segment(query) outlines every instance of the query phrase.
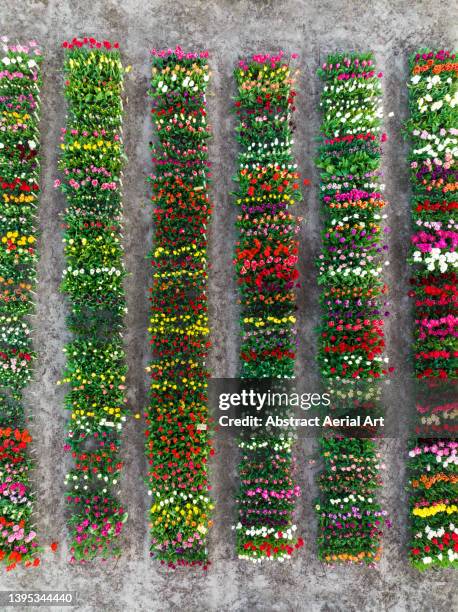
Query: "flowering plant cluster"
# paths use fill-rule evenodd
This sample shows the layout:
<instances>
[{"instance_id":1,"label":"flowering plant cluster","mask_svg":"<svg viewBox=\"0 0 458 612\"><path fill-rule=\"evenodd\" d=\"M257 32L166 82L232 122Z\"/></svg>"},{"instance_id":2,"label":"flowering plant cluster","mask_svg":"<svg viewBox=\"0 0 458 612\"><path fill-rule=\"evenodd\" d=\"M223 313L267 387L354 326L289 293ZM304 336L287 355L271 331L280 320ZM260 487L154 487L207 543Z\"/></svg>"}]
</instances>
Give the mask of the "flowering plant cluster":
<instances>
[{"instance_id":1,"label":"flowering plant cluster","mask_svg":"<svg viewBox=\"0 0 458 612\"><path fill-rule=\"evenodd\" d=\"M409 453L410 484L412 493L411 505L412 539L410 550L410 558L413 565L420 570L430 567L458 567L458 526L457 522L458 504L457 494L458 478L458 441L444 440L419 440Z\"/></svg>"},{"instance_id":2,"label":"flowering plant cluster","mask_svg":"<svg viewBox=\"0 0 458 612\"><path fill-rule=\"evenodd\" d=\"M153 499L151 509L151 554L171 567L179 565L201 565L206 568L208 561L206 541L211 524L212 501L209 494L208 457L213 453L209 429L207 388L209 375L205 363L210 345L206 295L208 270L207 229L212 210L207 191L210 172L207 143L211 133L207 123L206 92L209 76L207 53L185 53L178 46L176 50L154 51L150 94L153 100L152 115L160 143L151 147L155 171L150 177L153 189L155 240L150 256L153 269L150 329L153 360L148 368L151 378L150 405L146 413L146 452L149 465L147 483Z\"/></svg>"},{"instance_id":3,"label":"flowering plant cluster","mask_svg":"<svg viewBox=\"0 0 458 612\"><path fill-rule=\"evenodd\" d=\"M383 354L385 345L383 327L383 296L386 291L383 276L387 247L383 241L383 233L389 230L382 228L384 201L380 170L381 144L386 138L381 129L381 73L377 72L372 54L332 54L317 72L324 82L320 105L323 113L317 164L321 180L320 192L325 228L322 234L323 246L318 262L319 282L323 287L322 298L323 314L318 358L322 376L331 389L344 391L349 407L369 410L376 407L378 395L376 380L388 374L387 359ZM380 542L383 525L389 523L376 498L380 483L378 451L374 440L337 437L321 440L321 450L325 467L319 480L320 500L316 505L320 532L318 540L319 556L324 561L374 564L380 557Z\"/></svg>"},{"instance_id":4,"label":"flowering plant cluster","mask_svg":"<svg viewBox=\"0 0 458 612\"><path fill-rule=\"evenodd\" d=\"M118 539L127 516L117 497L122 462L119 456L120 435L126 415L124 351L122 337L123 319L126 309L122 282L125 274L122 258L121 229L122 205L121 196L123 153L122 134L122 97L124 69L121 62L119 51L110 45L85 38L65 43L65 95L68 102L68 120L66 128L62 129L60 166L64 180L55 180L56 187L60 186L67 199L64 223L64 245L66 262L61 289L69 295L71 310L67 324L74 337L66 347L67 362L63 382L70 385L65 407L72 413L65 448L71 455L73 464L66 477L72 561L84 561L98 557L104 559L119 554Z\"/></svg>"},{"instance_id":5,"label":"flowering plant cluster","mask_svg":"<svg viewBox=\"0 0 458 612\"><path fill-rule=\"evenodd\" d=\"M295 108L294 74L281 52L276 56L256 55L248 63L241 61L235 73L238 90L235 106L239 122L237 130L240 145L237 201L240 211L237 221L239 240L236 247L235 265L240 297L242 338L241 342L242 378L293 378L296 351L295 308L295 289L298 285L297 259L299 222L288 210L300 198L299 175L292 153L292 114ZM239 557L257 562L267 558L282 561L303 545L302 539L297 537L293 517L295 503L301 489L293 482L292 439L287 435L267 436L261 433L240 440L241 462L239 467L240 489L238 500L238 521L235 527Z\"/></svg>"},{"instance_id":6,"label":"flowering plant cluster","mask_svg":"<svg viewBox=\"0 0 458 612\"><path fill-rule=\"evenodd\" d=\"M411 179L413 192L413 215L415 228L412 237L412 261L415 273L410 294L415 300L415 370L418 378L458 378L456 341L458 320L456 316L458 252L458 222L455 215L458 205L455 194L458 184L457 158L458 154L457 62L455 56L443 51L436 53L427 51L415 54L411 60L410 67L411 75L409 83L411 117L406 127L412 143L410 158Z\"/></svg>"},{"instance_id":7,"label":"flowering plant cluster","mask_svg":"<svg viewBox=\"0 0 458 612\"><path fill-rule=\"evenodd\" d=\"M369 439L345 438L330 438L321 439L321 452L326 466L318 481L322 499L316 506L320 524L320 531L318 536L319 557L327 562L374 563L380 559L380 541L383 525L390 525L386 511L382 509L376 498L377 490L381 485L380 468L380 456L373 441Z\"/></svg>"},{"instance_id":8,"label":"flowering plant cluster","mask_svg":"<svg viewBox=\"0 0 458 612\"><path fill-rule=\"evenodd\" d=\"M435 437L416 439L409 453L412 537L410 560L420 570L430 567L458 567L458 465L455 418L457 413L456 386L458 376L457 361L457 307L458 228L456 191L458 186L458 86L458 62L455 55L443 50L438 51L422 50L411 57L409 88L410 118L406 128L411 141L410 166L414 231L412 238L411 261L414 270L410 294L414 301L415 319L414 369L422 389L417 400L417 411L420 423L416 433Z\"/></svg>"},{"instance_id":9,"label":"flowering plant cluster","mask_svg":"<svg viewBox=\"0 0 458 612\"><path fill-rule=\"evenodd\" d=\"M28 317L33 311L32 295L36 276L36 234L35 221L39 195L39 124L41 73L41 52L36 42L32 41L25 45L11 45L4 36L1 43L2 53L0 57L0 196L1 203L0 224L0 467L0 558L9 570L22 563L26 566L39 564L39 550L32 524L33 495L29 478L31 463L27 450L32 440L26 426L22 393L31 378L34 356Z\"/></svg>"}]
</instances>

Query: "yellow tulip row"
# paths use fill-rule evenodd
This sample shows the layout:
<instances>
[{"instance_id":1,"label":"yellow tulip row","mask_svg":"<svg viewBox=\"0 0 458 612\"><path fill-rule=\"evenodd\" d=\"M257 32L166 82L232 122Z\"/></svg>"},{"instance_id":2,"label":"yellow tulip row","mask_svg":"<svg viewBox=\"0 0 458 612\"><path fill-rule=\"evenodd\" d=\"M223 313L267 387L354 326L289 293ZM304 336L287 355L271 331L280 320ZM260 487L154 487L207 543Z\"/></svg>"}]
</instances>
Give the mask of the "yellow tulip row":
<instances>
[{"instance_id":1,"label":"yellow tulip row","mask_svg":"<svg viewBox=\"0 0 458 612\"><path fill-rule=\"evenodd\" d=\"M458 506L454 504L448 505L444 503L440 503L432 506L420 508L421 507L417 507L413 509L412 514L423 518L433 516L439 513L444 512L449 515L458 512Z\"/></svg>"}]
</instances>

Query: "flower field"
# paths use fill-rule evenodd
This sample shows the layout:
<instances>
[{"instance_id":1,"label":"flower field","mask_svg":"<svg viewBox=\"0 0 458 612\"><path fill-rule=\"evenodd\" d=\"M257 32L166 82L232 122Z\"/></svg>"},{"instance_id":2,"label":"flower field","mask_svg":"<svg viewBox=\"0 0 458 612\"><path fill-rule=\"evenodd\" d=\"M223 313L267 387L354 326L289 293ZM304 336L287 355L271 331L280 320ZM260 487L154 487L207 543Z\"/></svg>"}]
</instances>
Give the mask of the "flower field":
<instances>
[{"instance_id":1,"label":"flower field","mask_svg":"<svg viewBox=\"0 0 458 612\"><path fill-rule=\"evenodd\" d=\"M380 170L381 144L386 138L381 129L381 74L377 72L372 54L332 54L317 72L324 83L321 98L322 121L317 166L320 171L320 196L324 223L322 251L318 261L318 282L323 288L321 299L323 312L318 357L323 382L330 390L345 395L348 407L353 407L359 412L376 410L380 392L375 381L388 374L383 326L385 286L383 276L387 247L384 243L383 210L385 204ZM325 468L318 481L320 496L316 508L319 523L318 552L320 559L328 563L342 562L373 565L380 557L383 525L391 525L377 499L377 491L381 485L379 452L375 441L366 437L350 438L343 434L335 434L321 439L321 453Z\"/></svg>"},{"instance_id":2,"label":"flower field","mask_svg":"<svg viewBox=\"0 0 458 612\"><path fill-rule=\"evenodd\" d=\"M414 441L409 453L410 491L410 508L412 535L410 558L413 565L420 570L432 567L458 567L458 466L456 417L458 408L456 389L458 375L457 362L457 303L458 229L456 192L458 185L458 63L455 55L443 50L438 51L422 50L412 56L410 62L409 96L410 118L406 126L411 145L409 160L412 190L412 208L414 231L411 241L411 262L414 271L410 294L414 301L415 324L414 367L418 381L417 408L420 426L417 430L420 437Z\"/></svg>"},{"instance_id":3,"label":"flower field","mask_svg":"<svg viewBox=\"0 0 458 612\"><path fill-rule=\"evenodd\" d=\"M238 89L235 108L238 121L237 134L240 147L236 202L240 212L237 218L239 237L236 247L235 265L241 306L241 374L243 378L259 379L292 378L294 374L297 332L295 328L295 289L298 285L297 259L299 222L288 210L300 197L299 176L292 152L292 115L295 109L295 74L281 52L278 56L256 55L249 62L241 61L234 74ZM239 467L240 487L237 503L236 545L239 558L259 562L265 559L284 561L303 545L302 539L297 537L293 514L296 500L300 494L300 488L294 481L292 448L293 438L287 434L257 434L240 438L239 444L241 459Z\"/></svg>"},{"instance_id":4,"label":"flower field","mask_svg":"<svg viewBox=\"0 0 458 612\"><path fill-rule=\"evenodd\" d=\"M72 456L72 466L66 477L69 528L71 536L71 560L85 562L97 557L103 559L118 555L121 549L118 542L127 513L118 501L119 479L123 463L120 454L120 435L126 418L125 379L126 373L122 334L125 311L123 249L121 242L122 207L121 194L123 161L122 122L123 109L122 96L124 71L117 45L86 38L65 43L65 95L68 105L68 118L66 127L62 129L60 168L63 178L54 182L66 195L67 205L64 217L64 244L66 267L63 274L62 289L68 296L70 311L67 322L72 338L65 349L67 359L63 382L69 386L65 405L71 414L65 448Z\"/></svg>"},{"instance_id":5,"label":"flower field","mask_svg":"<svg viewBox=\"0 0 458 612\"><path fill-rule=\"evenodd\" d=\"M32 439L26 425L26 407L23 400L23 391L31 379L34 355L31 339L30 316L34 311L33 297L36 275L36 248L37 232L35 224L40 189L39 138L40 89L41 85L41 52L35 40L23 45L11 45L4 36L1 43L3 57L0 61L0 234L1 238L0 259L0 502L0 559L9 571L20 564L37 566L40 562L38 542L31 522L34 496L28 474L32 465L29 449Z\"/></svg>"},{"instance_id":6,"label":"flower field","mask_svg":"<svg viewBox=\"0 0 458 612\"><path fill-rule=\"evenodd\" d=\"M212 503L208 478L208 457L213 452L209 429L206 358L210 347L206 292L208 271L207 230L212 208L207 192L210 173L207 144L210 133L207 121L206 93L209 76L207 52L185 54L178 46L175 51L154 51L150 94L153 100L152 117L160 143L152 146L152 157L156 168L150 178L153 189L154 245L150 255L152 270L150 337L153 359L148 369L151 377L150 405L146 413L146 452L149 465L147 483L152 496L151 517L152 555L172 567L179 565L208 565L207 535L212 523Z\"/></svg>"},{"instance_id":7,"label":"flower field","mask_svg":"<svg viewBox=\"0 0 458 612\"><path fill-rule=\"evenodd\" d=\"M37 499L47 487L34 485L44 467L32 457L44 442L34 433L51 413L28 407L46 383L33 376L36 358L31 337L43 337L43 318L50 338L62 331L41 303L59 289L48 280L54 252L46 233L51 228L63 245L65 263L59 290L66 296L65 366L57 384L64 385L67 420L61 460L65 462L64 495L52 529L68 528L70 564L118 560L136 529L143 529L150 556L168 569L199 578L212 562L236 558L235 573L247 562L278 561L293 569L307 563L302 534L315 528L297 524L298 506L316 517L316 552L311 573L318 584L324 564L351 566L366 579L381 559L384 534L392 525L382 494L384 463L400 465L393 445L379 446L379 433L391 438L389 416L404 423L410 406L391 406L384 423L355 426L351 418L384 416L384 387L393 371L385 350L385 322L390 310L385 273L390 262L383 164L384 144L382 94L383 75L372 52L333 53L319 66L321 123L317 141L318 187L311 199L322 217L300 238L302 220L292 209L302 198L302 181L295 155L297 54L256 54L238 62L224 100L216 100L229 75L223 71L213 81L209 51L186 52L180 47L150 51L149 84L137 72L128 78L118 43L85 36L62 43L65 125L58 134L58 171L55 206L62 205L61 232L55 232L46 207L48 179L41 179L40 114L45 107L43 132L53 113L40 100L40 90L48 91L47 62L37 41L16 45L1 37L0 74L0 560L5 570L46 565L46 538L36 526L51 501ZM395 312L400 312L409 293L414 313L412 361L405 365L406 397L415 397L414 421L405 459L408 477L394 473L383 494L391 514L399 512L396 528L407 576L430 570L458 568L458 358L457 333L458 201L458 60L454 52L425 48L409 57L408 117L403 130L409 142L408 166L411 185L411 210L395 210L395 230L402 236L405 212L413 218L408 260L399 261L400 240L393 240L397 269L411 267L409 288L394 280ZM139 212L123 238L123 173L129 149L141 161L140 117L129 117L127 145L123 135L126 93L143 91L153 133L149 147L152 165L129 172L126 188ZM316 265L320 297L316 356L303 354L298 320L308 326L314 315L299 277L301 246L308 254L318 250ZM127 360L141 365L149 390L146 405L136 407L136 418L145 413L141 434L128 427ZM302 498L301 484L315 478L298 443L298 432L312 436L322 424L321 415L342 420L319 433L318 496ZM237 388L271 387L254 407L252 394L219 393L219 407L213 399L213 360L238 369ZM149 301L149 324L124 339L127 304L132 288ZM143 265L133 264L132 282L125 282L124 247L136 258L150 229L153 243ZM293 403L290 392L311 376L317 363L322 387ZM125 528L134 495L142 496L149 519ZM237 300L240 333L235 333L218 300ZM235 227L226 203L230 163L235 161ZM232 93L237 160L225 139L232 129L230 116L221 112ZM395 355L406 341L405 323L389 326ZM151 191L151 217L140 218L146 204L138 194L146 180ZM212 124L219 144L218 177L212 176ZM54 380L53 359L43 359L44 379ZM223 453L213 473L214 436ZM128 391L134 405L142 395L141 385ZM239 427L233 447L222 435ZM226 274L234 274L237 296L233 298ZM149 269L150 283L139 287L136 280ZM226 482L236 478L236 494L223 490ZM327 410L309 415L294 412L321 406ZM137 492L131 467L146 485ZM128 448L123 440L127 432L138 439ZM408 505L395 505L407 487ZM250 424L225 425L248 415ZM408 516L408 543L401 533ZM226 515L232 513L232 543ZM253 425L251 408L263 424ZM296 371L303 358L307 372ZM225 519L226 539L218 526Z\"/></svg>"}]
</instances>

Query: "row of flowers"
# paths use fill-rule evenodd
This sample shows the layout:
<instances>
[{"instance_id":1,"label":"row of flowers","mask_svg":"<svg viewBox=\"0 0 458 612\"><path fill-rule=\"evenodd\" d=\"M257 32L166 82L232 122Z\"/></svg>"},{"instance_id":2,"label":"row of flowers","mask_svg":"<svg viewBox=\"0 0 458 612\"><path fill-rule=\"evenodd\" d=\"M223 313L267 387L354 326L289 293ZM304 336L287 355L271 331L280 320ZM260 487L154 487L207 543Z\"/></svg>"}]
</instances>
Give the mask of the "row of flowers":
<instances>
[{"instance_id":1,"label":"row of flowers","mask_svg":"<svg viewBox=\"0 0 458 612\"><path fill-rule=\"evenodd\" d=\"M411 262L414 270L410 294L414 301L415 322L414 367L417 380L417 437L409 451L410 489L410 507L412 534L410 557L412 564L420 570L430 567L458 567L458 444L456 440L456 418L458 406L456 399L457 367L457 304L458 228L456 192L458 185L458 89L458 62L455 55L443 50L438 51L422 50L412 56L410 62L409 95L410 117L407 126L411 147L409 159L412 190L412 208L414 231L411 240Z\"/></svg>"},{"instance_id":2,"label":"row of flowers","mask_svg":"<svg viewBox=\"0 0 458 612\"><path fill-rule=\"evenodd\" d=\"M36 245L37 235L35 223L39 194L39 124L41 73L41 52L34 40L26 45L11 45L5 36L1 43L3 56L0 60L0 241L0 498L0 559L9 570L22 563L27 566L39 564L39 549L32 523L33 494L29 474L31 463L28 448L32 440L26 426L23 392L31 378L34 355L32 347L29 316L33 311L33 291L36 275Z\"/></svg>"},{"instance_id":3,"label":"row of flowers","mask_svg":"<svg viewBox=\"0 0 458 612\"><path fill-rule=\"evenodd\" d=\"M240 147L236 202L240 211L237 220L239 238L236 247L235 265L241 306L241 377L253 379L293 378L296 349L295 289L298 285L297 261L299 221L288 210L301 196L299 189L299 174L292 155L293 133L292 114L295 109L294 72L281 52L277 56L257 55L247 62L241 61L234 74L238 88L235 106L238 122L237 133ZM240 438L239 445L241 458L239 467L240 489L237 500L238 514L235 530L238 557L256 562L266 559L284 561L303 545L302 539L297 536L293 513L300 488L294 483L292 446L293 440L288 434L270 436L260 432Z\"/></svg>"},{"instance_id":4,"label":"row of flowers","mask_svg":"<svg viewBox=\"0 0 458 612\"><path fill-rule=\"evenodd\" d=\"M209 77L207 53L184 53L179 47L174 51L154 51L150 94L153 100L152 115L159 143L152 145L152 158L155 168L149 179L153 188L154 245L150 255L152 270L150 337L153 359L148 368L151 377L150 402L146 415L146 452L148 463L147 483L152 500L150 515L151 555L172 567L179 565L208 565L207 535L212 523L211 519L213 504L209 494L208 457L213 453L209 428L207 387L209 375L206 366L208 350L207 278L208 274L207 229L212 209L207 193L210 174L207 142L210 136L206 107L206 93Z\"/></svg>"},{"instance_id":5,"label":"row of flowers","mask_svg":"<svg viewBox=\"0 0 458 612\"><path fill-rule=\"evenodd\" d=\"M124 271L121 229L122 215L121 189L123 160L122 123L123 104L122 99L124 69L117 48L87 38L63 43L65 54L65 95L68 105L67 125L62 130L60 167L62 178L54 183L66 195L67 205L64 216L64 245L66 264L63 275L62 289L69 297L70 309L67 324L73 338L65 347L66 367L62 383L69 385L65 406L71 413L65 446L72 459L66 480L72 562L97 558L106 559L119 553L119 539L127 514L117 498L122 461L119 456L120 434L126 418L125 379L126 373L122 336L123 320L126 310L123 286Z\"/></svg>"},{"instance_id":6,"label":"row of flowers","mask_svg":"<svg viewBox=\"0 0 458 612\"><path fill-rule=\"evenodd\" d=\"M383 224L385 205L380 167L381 147L386 137L381 130L381 73L377 72L372 54L352 54L331 55L318 71L324 85L321 97L322 121L317 166L320 171L320 194L324 223L322 251L318 261L318 279L323 288L321 299L323 312L318 357L322 377L331 392L337 391L346 410L374 412L377 407L380 393L376 381L388 374L387 359L384 355L383 319L385 313L383 271L387 263ZM318 550L320 559L328 563L340 562L374 564L380 557L382 530L389 522L377 499L377 491L381 486L379 453L374 439L347 437L346 432L335 432L321 440L321 452L325 468L318 480L320 495L316 508L319 523Z\"/></svg>"}]
</instances>

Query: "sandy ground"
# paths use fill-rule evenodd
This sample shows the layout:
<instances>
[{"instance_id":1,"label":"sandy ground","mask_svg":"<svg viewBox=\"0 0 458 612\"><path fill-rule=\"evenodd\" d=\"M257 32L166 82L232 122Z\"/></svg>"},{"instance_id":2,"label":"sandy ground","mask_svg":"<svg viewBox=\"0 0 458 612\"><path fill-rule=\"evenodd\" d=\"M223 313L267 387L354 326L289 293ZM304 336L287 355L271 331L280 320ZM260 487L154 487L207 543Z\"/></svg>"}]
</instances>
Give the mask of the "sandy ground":
<instances>
[{"instance_id":1,"label":"sandy ground","mask_svg":"<svg viewBox=\"0 0 458 612\"><path fill-rule=\"evenodd\" d=\"M406 82L408 53L423 45L439 48L456 44L457 5L452 1L377 0L363 3L355 0L176 0L172 2L136 0L2 0L0 8L0 33L23 42L34 36L41 41L45 52L42 124L42 195L39 219L42 240L34 339L39 358L29 396L36 455L37 526L42 542L60 541L57 555L45 554L41 568L1 576L1 589L49 589L78 590L82 610L263 610L352 611L371 610L446 611L458 605L452 572L417 574L406 562L407 528L405 450L400 437L382 443L386 472L383 498L395 524L385 537L383 560L377 570L354 567L326 568L318 562L315 551L314 484L316 445L313 440L302 441L298 453L298 478L305 491L299 505L298 524L306 545L291 564L256 566L235 560L231 528L236 484L236 456L232 439L220 436L211 472L216 500L215 525L208 542L212 564L207 574L187 569L171 573L148 558L147 499L142 479L146 471L141 422L132 420L125 430L124 452L126 463L121 496L130 513L123 555L117 562L81 567L70 567L67 558L63 478L65 470L62 448L66 415L63 409L64 388L55 386L65 361L61 350L68 337L65 327L66 302L59 290L63 259L59 214L65 205L61 194L54 190L59 130L65 123L61 68L63 59L60 43L66 38L87 33L120 41L125 62L134 66L126 81L125 141L129 162L125 170L125 242L128 277L126 288L129 308L126 336L129 369L128 396L133 411L141 411L147 397L147 381L144 368L148 358L147 326L149 265L145 258L151 243L151 214L145 177L149 170L148 142L152 139L147 95L150 48L180 45L189 50L209 48L213 73L209 95L209 116L215 132L210 151L214 174L213 193L215 212L210 233L212 266L209 289L213 343L210 366L213 376L233 376L237 373L238 311L231 259L234 241L235 208L231 195L236 159L234 118L230 111L234 92L232 70L238 58L254 52L285 50L299 53L296 153L301 172L313 182L297 212L306 218L301 235L301 268L303 288L299 296L299 326L301 337L297 371L312 387L316 384L315 331L319 316L318 295L313 264L319 248L319 217L316 174L313 167L314 140L319 124L317 103L320 86L314 70L327 53L339 49L373 50L385 75L383 83L385 108L388 139L384 161L387 197L389 201L391 263L389 277L393 315L388 326L388 352L403 390L391 393L387 407L395 413L412 404L409 353L412 324L408 301L406 257L410 222L406 147L399 129L407 114Z\"/></svg>"}]
</instances>

